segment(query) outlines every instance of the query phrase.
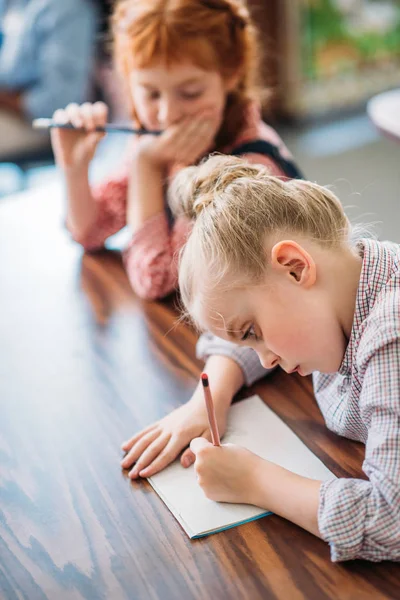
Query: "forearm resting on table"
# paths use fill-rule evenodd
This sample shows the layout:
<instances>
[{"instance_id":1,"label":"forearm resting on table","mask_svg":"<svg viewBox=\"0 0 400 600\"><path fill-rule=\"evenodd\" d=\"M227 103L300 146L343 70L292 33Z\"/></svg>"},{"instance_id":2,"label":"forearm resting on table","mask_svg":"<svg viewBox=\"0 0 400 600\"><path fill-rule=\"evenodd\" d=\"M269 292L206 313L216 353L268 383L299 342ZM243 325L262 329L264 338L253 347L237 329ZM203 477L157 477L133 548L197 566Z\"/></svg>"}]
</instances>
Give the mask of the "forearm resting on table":
<instances>
[{"instance_id":1,"label":"forearm resting on table","mask_svg":"<svg viewBox=\"0 0 400 600\"><path fill-rule=\"evenodd\" d=\"M162 170L155 167L138 155L133 162L132 176L129 184L128 197L128 211L127 218L132 234L142 227L147 220L164 210L164 198L163 187L165 176Z\"/></svg>"},{"instance_id":2,"label":"forearm resting on table","mask_svg":"<svg viewBox=\"0 0 400 600\"><path fill-rule=\"evenodd\" d=\"M293 522L316 536L321 537L318 526L319 493L321 482L297 475L275 464L264 460L260 458L260 467L256 474L256 480L254 486L254 492L253 503Z\"/></svg>"},{"instance_id":3,"label":"forearm resting on table","mask_svg":"<svg viewBox=\"0 0 400 600\"><path fill-rule=\"evenodd\" d=\"M234 396L244 384L244 376L240 367L235 361L228 357L216 355L208 358L203 370L206 372L209 379L215 410L217 414L225 414L229 407ZM199 402L204 403L204 397L201 383L199 383L194 396Z\"/></svg>"},{"instance_id":4,"label":"forearm resting on table","mask_svg":"<svg viewBox=\"0 0 400 600\"><path fill-rule=\"evenodd\" d=\"M66 170L65 175L67 194L67 223L69 228L77 239L84 236L96 220L97 216L97 207L90 188L88 174L88 168L84 168L77 170Z\"/></svg>"}]
</instances>

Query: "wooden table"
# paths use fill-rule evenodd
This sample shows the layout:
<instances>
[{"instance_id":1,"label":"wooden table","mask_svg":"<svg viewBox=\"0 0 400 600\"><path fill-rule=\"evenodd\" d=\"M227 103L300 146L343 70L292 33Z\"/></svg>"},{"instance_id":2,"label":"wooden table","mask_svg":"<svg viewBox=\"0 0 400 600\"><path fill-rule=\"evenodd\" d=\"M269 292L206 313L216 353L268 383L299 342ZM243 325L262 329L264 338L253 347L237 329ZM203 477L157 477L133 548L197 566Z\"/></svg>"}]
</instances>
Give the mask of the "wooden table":
<instances>
[{"instance_id":1,"label":"wooden table","mask_svg":"<svg viewBox=\"0 0 400 600\"><path fill-rule=\"evenodd\" d=\"M201 540L190 540L146 481L131 483L119 467L121 442L140 428L184 402L191 394L202 366L194 354L196 336L186 325L175 325L174 301L148 303L138 300L131 290L116 251L84 256L63 230L61 193L58 184L0 202L0 338L1 342L0 369L0 595L2 599L108 599L185 599L232 599L267 600L400 598L399 566L393 563L373 564L361 561L345 564L331 564L327 544L275 515ZM327 432L313 397L310 381L279 372L246 393L258 393L338 476L359 476L364 447Z\"/></svg>"}]
</instances>

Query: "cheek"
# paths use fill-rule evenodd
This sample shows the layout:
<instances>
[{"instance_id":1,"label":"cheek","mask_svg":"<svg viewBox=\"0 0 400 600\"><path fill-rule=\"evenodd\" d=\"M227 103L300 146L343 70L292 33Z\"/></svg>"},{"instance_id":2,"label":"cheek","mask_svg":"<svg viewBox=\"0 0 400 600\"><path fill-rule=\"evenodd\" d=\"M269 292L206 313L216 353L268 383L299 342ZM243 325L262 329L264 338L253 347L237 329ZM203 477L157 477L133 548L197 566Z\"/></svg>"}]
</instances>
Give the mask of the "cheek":
<instances>
[{"instance_id":1,"label":"cheek","mask_svg":"<svg viewBox=\"0 0 400 600\"><path fill-rule=\"evenodd\" d=\"M325 372L333 372L339 368L345 350L346 342L339 324L332 314L323 311L320 306L311 311L304 309L295 314L289 309L284 313L280 315L275 314L275 318L264 322L265 347L287 361L292 362L302 361L312 367Z\"/></svg>"},{"instance_id":2,"label":"cheek","mask_svg":"<svg viewBox=\"0 0 400 600\"><path fill-rule=\"evenodd\" d=\"M342 330L337 320L331 315L315 314L313 318L299 324L295 335L299 350L315 359L326 361L330 364L334 361L339 367L344 350L345 342Z\"/></svg>"},{"instance_id":3,"label":"cheek","mask_svg":"<svg viewBox=\"0 0 400 600\"><path fill-rule=\"evenodd\" d=\"M306 332L299 329L291 327L287 324L283 324L280 328L271 333L271 342L269 346L271 351L285 359L289 359L297 353L302 352L308 347Z\"/></svg>"},{"instance_id":4,"label":"cheek","mask_svg":"<svg viewBox=\"0 0 400 600\"><path fill-rule=\"evenodd\" d=\"M156 103L144 98L142 94L132 92L132 101L137 115L142 124L146 127L151 127L155 125L154 121L155 121L157 116L157 112Z\"/></svg>"},{"instance_id":5,"label":"cheek","mask_svg":"<svg viewBox=\"0 0 400 600\"><path fill-rule=\"evenodd\" d=\"M223 117L226 99L224 94L220 89L210 88L196 103L196 112L200 110L208 110L221 122Z\"/></svg>"},{"instance_id":6,"label":"cheek","mask_svg":"<svg viewBox=\"0 0 400 600\"><path fill-rule=\"evenodd\" d=\"M266 346L273 352L284 359L289 360L299 358L300 354L307 354L316 344L320 338L319 330L321 332L322 325L313 320L305 318L301 318L297 315L290 317L275 319L265 325L265 332Z\"/></svg>"}]
</instances>

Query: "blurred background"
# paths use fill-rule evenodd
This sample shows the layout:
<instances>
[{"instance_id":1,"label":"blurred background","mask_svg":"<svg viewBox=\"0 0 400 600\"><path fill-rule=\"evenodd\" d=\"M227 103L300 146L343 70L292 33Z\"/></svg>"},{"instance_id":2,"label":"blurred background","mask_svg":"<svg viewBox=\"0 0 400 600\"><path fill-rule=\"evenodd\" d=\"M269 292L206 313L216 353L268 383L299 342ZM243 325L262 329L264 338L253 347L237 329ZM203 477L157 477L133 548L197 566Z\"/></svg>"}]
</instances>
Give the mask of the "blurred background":
<instances>
[{"instance_id":1,"label":"blurred background","mask_svg":"<svg viewBox=\"0 0 400 600\"><path fill-rule=\"evenodd\" d=\"M330 184L339 195L352 221L374 223L379 237L400 242L400 90L400 18L400 0L247 0L259 30L263 54L263 81L270 94L264 113L265 119L274 125L292 152L307 178L322 184ZM108 21L113 1L79 0L0 0L0 219L2 203L12 199L12 194L37 186L62 185L51 152L48 135L31 130L30 124L33 117L51 117L55 109L72 102L103 100L109 105L113 122L123 122L128 116L122 97L119 80L113 71L108 38ZM105 137L93 164L93 178L99 178L118 163L126 138L123 134ZM42 69L40 81L38 75L39 61Z\"/></svg>"}]
</instances>

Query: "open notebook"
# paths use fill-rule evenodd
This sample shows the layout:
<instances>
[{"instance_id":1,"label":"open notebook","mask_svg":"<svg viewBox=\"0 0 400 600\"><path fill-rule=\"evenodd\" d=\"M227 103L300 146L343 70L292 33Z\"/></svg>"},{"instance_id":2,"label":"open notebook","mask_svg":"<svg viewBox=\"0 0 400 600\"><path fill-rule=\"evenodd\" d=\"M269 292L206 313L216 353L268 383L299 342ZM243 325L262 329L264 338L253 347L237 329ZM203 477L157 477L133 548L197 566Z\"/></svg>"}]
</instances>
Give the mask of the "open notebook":
<instances>
[{"instance_id":1,"label":"open notebook","mask_svg":"<svg viewBox=\"0 0 400 600\"><path fill-rule=\"evenodd\" d=\"M264 458L282 466L300 475L319 480L326 480L335 476L305 445L279 417L256 395L232 406L229 412L227 430L222 443L233 443L245 447ZM263 509L251 505L219 503L207 499L198 484L193 466L186 469L181 466L178 460L167 468L149 479L151 485L173 514L191 539L206 536L270 514Z\"/></svg>"}]
</instances>

